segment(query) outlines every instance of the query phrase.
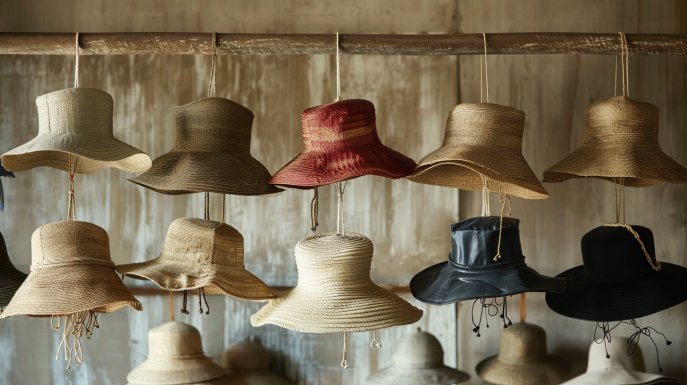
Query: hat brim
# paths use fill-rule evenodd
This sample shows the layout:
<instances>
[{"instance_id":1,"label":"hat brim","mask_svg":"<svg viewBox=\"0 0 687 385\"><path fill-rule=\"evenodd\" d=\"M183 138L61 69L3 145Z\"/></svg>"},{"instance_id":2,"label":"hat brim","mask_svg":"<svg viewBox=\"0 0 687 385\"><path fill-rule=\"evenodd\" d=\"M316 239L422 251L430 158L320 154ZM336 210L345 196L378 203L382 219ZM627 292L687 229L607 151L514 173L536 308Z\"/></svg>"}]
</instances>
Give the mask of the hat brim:
<instances>
[{"instance_id":1,"label":"hat brim","mask_svg":"<svg viewBox=\"0 0 687 385\"><path fill-rule=\"evenodd\" d=\"M571 367L568 362L559 357L548 354L541 359L526 361L519 363L508 363L498 359L498 356L494 356L481 361L475 368L477 374L484 380L493 384L506 385L558 385L570 376Z\"/></svg>"},{"instance_id":2,"label":"hat brim","mask_svg":"<svg viewBox=\"0 0 687 385\"><path fill-rule=\"evenodd\" d=\"M268 324L273 324L295 331L309 333L330 333L357 332L375 330L395 326L411 324L418 321L424 313L396 295L374 284L370 281L369 285L359 287L339 292L314 292L303 290L298 286L281 294L275 299L270 301L256 313L251 316L251 325L256 327Z\"/></svg>"},{"instance_id":3,"label":"hat brim","mask_svg":"<svg viewBox=\"0 0 687 385\"><path fill-rule=\"evenodd\" d=\"M418 368L401 368L393 367L382 370L371 375L365 382L366 385L410 385L423 384L446 385L452 385L462 383L471 379L467 373L444 366L440 368L416 369Z\"/></svg>"},{"instance_id":4,"label":"hat brim","mask_svg":"<svg viewBox=\"0 0 687 385\"><path fill-rule=\"evenodd\" d=\"M647 385L661 383L681 383L678 379L656 374L636 371L632 370L612 369L606 369L604 370L596 370L585 373L561 384L562 385Z\"/></svg>"},{"instance_id":5,"label":"hat brim","mask_svg":"<svg viewBox=\"0 0 687 385\"><path fill-rule=\"evenodd\" d=\"M290 381L266 370L252 370L250 371L243 371L231 372L226 375L226 384L232 384L263 385L293 385Z\"/></svg>"},{"instance_id":6,"label":"hat brim","mask_svg":"<svg viewBox=\"0 0 687 385\"><path fill-rule=\"evenodd\" d=\"M537 272L524 264L520 266L504 270L496 269L490 272L479 273L465 273L458 271L456 267L446 261L427 268L413 277L410 283L410 289L413 296L422 302L437 305L444 305L466 300L503 297L529 292L562 292L566 285L565 279L542 276Z\"/></svg>"},{"instance_id":7,"label":"hat brim","mask_svg":"<svg viewBox=\"0 0 687 385\"><path fill-rule=\"evenodd\" d=\"M604 283L592 281L586 278L583 264L557 275L569 279L564 293L547 293L546 298L547 305L554 311L567 317L597 322L612 322L638 318L650 315L677 305L687 300L687 269L677 265L661 262L661 270L631 281L620 283Z\"/></svg>"},{"instance_id":8,"label":"hat brim","mask_svg":"<svg viewBox=\"0 0 687 385\"><path fill-rule=\"evenodd\" d=\"M404 177L412 173L416 166L414 161L398 152L389 148L378 142L368 144L349 149L344 152L319 152L315 151L303 152L286 165L273 176L269 183L275 185L292 188L308 189L351 179L366 175L380 176L395 179Z\"/></svg>"},{"instance_id":9,"label":"hat brim","mask_svg":"<svg viewBox=\"0 0 687 385\"><path fill-rule=\"evenodd\" d=\"M457 147L445 145L423 158L413 173L405 178L414 182L469 190L480 191L483 187L482 174L488 178L489 188L496 193L500 184L508 194L528 199L544 199L550 197L523 157L522 152L506 149L498 149L475 146L467 146Z\"/></svg>"},{"instance_id":10,"label":"hat brim","mask_svg":"<svg viewBox=\"0 0 687 385\"><path fill-rule=\"evenodd\" d=\"M132 371L127 376L127 382L138 385L164 385L183 384L202 383L220 378L225 375L226 371L221 367L213 362L207 356L199 356L199 357L176 359L173 357L150 357Z\"/></svg>"},{"instance_id":11,"label":"hat brim","mask_svg":"<svg viewBox=\"0 0 687 385\"><path fill-rule=\"evenodd\" d=\"M113 137L107 138L92 136L78 136L41 134L30 141L6 153L0 158L3 166L9 171L22 171L42 166L52 167L65 171L70 171L70 156L72 167L75 160L74 155L78 157L76 164L75 173L84 174L90 174L98 172L107 167L112 167L131 172L142 172L150 168L152 162L150 157L141 151Z\"/></svg>"},{"instance_id":12,"label":"hat brim","mask_svg":"<svg viewBox=\"0 0 687 385\"><path fill-rule=\"evenodd\" d=\"M0 308L4 309L8 305L15 294L27 277L28 275L18 270L13 266L11 265L5 268L0 274Z\"/></svg>"},{"instance_id":13,"label":"hat brim","mask_svg":"<svg viewBox=\"0 0 687 385\"><path fill-rule=\"evenodd\" d=\"M272 196L280 194L283 190L269 184L271 176L268 170L258 161L249 154L244 155L226 153L178 152L172 151L155 159L150 169L137 177L128 180L159 193L174 195L207 192L236 195L251 196Z\"/></svg>"},{"instance_id":14,"label":"hat brim","mask_svg":"<svg viewBox=\"0 0 687 385\"><path fill-rule=\"evenodd\" d=\"M198 266L191 266L157 258L150 261L139 263L120 265L116 266L117 272L133 278L152 281L164 290L175 291L189 290L204 288L207 294L223 294L248 301L268 301L276 296L265 283L245 269L232 268L216 265L211 269L204 269Z\"/></svg>"},{"instance_id":15,"label":"hat brim","mask_svg":"<svg viewBox=\"0 0 687 385\"><path fill-rule=\"evenodd\" d=\"M17 315L39 316L66 315L78 312L90 310L100 313L109 313L128 305L138 311L142 310L142 305L127 289L111 267L100 265L74 265L70 266L54 266L47 268L36 268L30 273L0 317L5 318Z\"/></svg>"}]
</instances>

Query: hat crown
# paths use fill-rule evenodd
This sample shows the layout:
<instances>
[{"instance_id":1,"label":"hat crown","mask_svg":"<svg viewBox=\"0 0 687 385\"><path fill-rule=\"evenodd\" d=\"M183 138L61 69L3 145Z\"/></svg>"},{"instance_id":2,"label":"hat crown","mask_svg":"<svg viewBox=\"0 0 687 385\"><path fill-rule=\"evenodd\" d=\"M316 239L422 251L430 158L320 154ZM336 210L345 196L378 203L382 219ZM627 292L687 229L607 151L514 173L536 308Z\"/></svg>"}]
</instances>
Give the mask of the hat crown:
<instances>
[{"instance_id":1,"label":"hat crown","mask_svg":"<svg viewBox=\"0 0 687 385\"><path fill-rule=\"evenodd\" d=\"M401 368L410 369L424 369L439 368L444 366L444 353L440 343L435 336L427 332L422 331L418 331L404 337L396 349L393 354L393 365Z\"/></svg>"},{"instance_id":2,"label":"hat crown","mask_svg":"<svg viewBox=\"0 0 687 385\"><path fill-rule=\"evenodd\" d=\"M235 268L244 268L244 261L243 236L234 228L224 223L217 222L195 218L180 218L171 223L166 236L160 258L184 264L197 266L204 265L217 265Z\"/></svg>"},{"instance_id":3,"label":"hat crown","mask_svg":"<svg viewBox=\"0 0 687 385\"><path fill-rule=\"evenodd\" d=\"M102 90L90 88L71 88L56 91L37 97L36 101L39 121L39 134L50 134L55 135L62 134L107 137L113 137L113 99L108 93Z\"/></svg>"},{"instance_id":4,"label":"hat crown","mask_svg":"<svg viewBox=\"0 0 687 385\"><path fill-rule=\"evenodd\" d=\"M150 330L148 334L148 357L183 357L203 355L201 338L198 330L192 326L178 321L172 321Z\"/></svg>"},{"instance_id":5,"label":"hat crown","mask_svg":"<svg viewBox=\"0 0 687 385\"><path fill-rule=\"evenodd\" d=\"M511 107L488 103L462 103L452 109L447 120L443 145L466 145L494 147L495 151L499 148L516 149L521 151L525 119L524 112Z\"/></svg>"},{"instance_id":6,"label":"hat crown","mask_svg":"<svg viewBox=\"0 0 687 385\"><path fill-rule=\"evenodd\" d=\"M618 337L614 336L611 342L601 343L592 342L589 352L587 372L602 370L630 370L644 372L645 368L643 355L639 344L632 355L628 355L627 350L628 346L627 342L628 338L620 336ZM611 358L606 359L606 349Z\"/></svg>"},{"instance_id":7,"label":"hat crown","mask_svg":"<svg viewBox=\"0 0 687 385\"><path fill-rule=\"evenodd\" d=\"M369 101L361 99L350 99L306 109L301 115L304 146L304 151L333 151L356 147L373 143L379 142L376 126L376 118L374 105Z\"/></svg>"},{"instance_id":8,"label":"hat crown","mask_svg":"<svg viewBox=\"0 0 687 385\"><path fill-rule=\"evenodd\" d=\"M624 96L618 96L611 98L601 99L594 102L589 106L585 114L585 127L583 135L583 144L597 146L615 146L628 149L635 147L658 146L659 109L654 104L639 102Z\"/></svg>"},{"instance_id":9,"label":"hat crown","mask_svg":"<svg viewBox=\"0 0 687 385\"><path fill-rule=\"evenodd\" d=\"M501 233L500 257L497 262L492 259L499 253L499 229L501 225L501 218L494 216L489 217L477 217L456 223L451 226L452 233L451 237L452 249L450 260L455 263L467 267L472 267L497 265L518 260L523 258L519 235L519 219L508 217L503 217L503 223Z\"/></svg>"},{"instance_id":10,"label":"hat crown","mask_svg":"<svg viewBox=\"0 0 687 385\"><path fill-rule=\"evenodd\" d=\"M266 348L262 345L259 337L254 336L249 340L235 343L226 348L223 354L222 360L224 368L231 372L240 371L250 371L267 370L269 365L269 354Z\"/></svg>"},{"instance_id":11,"label":"hat crown","mask_svg":"<svg viewBox=\"0 0 687 385\"><path fill-rule=\"evenodd\" d=\"M597 282L617 283L631 281L637 278L653 273L654 271L648 262L639 242L628 229L621 227L611 227L601 226L590 231L583 236L581 242L582 255L586 277L591 280ZM653 234L650 229L632 224L632 229L638 234L654 264L656 263Z\"/></svg>"},{"instance_id":12,"label":"hat crown","mask_svg":"<svg viewBox=\"0 0 687 385\"><path fill-rule=\"evenodd\" d=\"M172 151L181 152L217 152L250 153L251 133L254 114L247 108L238 103L224 98L213 97L199 100L182 106L178 106L174 108L176 123L176 140Z\"/></svg>"},{"instance_id":13,"label":"hat crown","mask_svg":"<svg viewBox=\"0 0 687 385\"><path fill-rule=\"evenodd\" d=\"M513 363L518 362L535 360L543 358L547 353L546 333L542 328L536 325L525 323L518 323L503 329L500 337L499 360Z\"/></svg>"},{"instance_id":14,"label":"hat crown","mask_svg":"<svg viewBox=\"0 0 687 385\"><path fill-rule=\"evenodd\" d=\"M111 264L109 238L106 231L98 226L87 222L73 221L63 221L48 224L40 227L34 232L31 239L32 251L32 269L47 267L52 265L90 263Z\"/></svg>"}]
</instances>

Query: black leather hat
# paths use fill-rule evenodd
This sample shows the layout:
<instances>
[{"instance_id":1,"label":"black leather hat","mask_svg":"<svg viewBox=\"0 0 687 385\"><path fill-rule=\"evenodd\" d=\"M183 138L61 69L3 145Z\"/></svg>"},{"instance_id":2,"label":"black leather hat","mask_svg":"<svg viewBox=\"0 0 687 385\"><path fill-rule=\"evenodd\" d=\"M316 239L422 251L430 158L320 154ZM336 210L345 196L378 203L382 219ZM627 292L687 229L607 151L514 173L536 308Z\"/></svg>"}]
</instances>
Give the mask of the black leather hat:
<instances>
[{"instance_id":1,"label":"black leather hat","mask_svg":"<svg viewBox=\"0 0 687 385\"><path fill-rule=\"evenodd\" d=\"M501 234L501 243L499 249L499 237L500 217L491 216L473 218L452 225L452 250L448 261L432 266L417 274L410 282L410 289L414 297L423 302L438 305L473 299L502 297L527 292L562 292L565 286L566 279L546 277L541 275L526 265L519 238L519 220L504 216ZM500 251L500 258L494 259Z\"/></svg>"}]
</instances>

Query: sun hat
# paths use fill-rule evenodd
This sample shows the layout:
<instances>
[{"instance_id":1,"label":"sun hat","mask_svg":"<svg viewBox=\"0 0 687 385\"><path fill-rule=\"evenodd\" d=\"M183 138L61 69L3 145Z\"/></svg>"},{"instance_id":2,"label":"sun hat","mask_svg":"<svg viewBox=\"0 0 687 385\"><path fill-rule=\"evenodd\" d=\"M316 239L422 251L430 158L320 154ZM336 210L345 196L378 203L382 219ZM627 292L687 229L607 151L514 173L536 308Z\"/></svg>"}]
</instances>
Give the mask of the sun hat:
<instances>
[{"instance_id":1,"label":"sun hat","mask_svg":"<svg viewBox=\"0 0 687 385\"><path fill-rule=\"evenodd\" d=\"M522 143L525 120L525 113L514 108L490 103L462 103L452 109L447 120L444 139L441 147L423 158L413 173L405 178L414 182L477 191L482 190L486 178L487 187L494 192L504 188L507 194L529 199L541 199L550 197L524 158L522 152Z\"/></svg>"},{"instance_id":2,"label":"sun hat","mask_svg":"<svg viewBox=\"0 0 687 385\"><path fill-rule=\"evenodd\" d=\"M271 177L269 171L250 154L251 133L254 114L247 108L240 104L225 98L210 97L174 108L177 134L175 144L169 152L155 159L150 169L129 181L163 194L181 194L205 192L250 196L279 194L282 190L268 183Z\"/></svg>"},{"instance_id":3,"label":"sun hat","mask_svg":"<svg viewBox=\"0 0 687 385\"><path fill-rule=\"evenodd\" d=\"M8 254L4 238L0 232L0 314L11 300L14 295L28 275L15 268L11 262Z\"/></svg>"},{"instance_id":4,"label":"sun hat","mask_svg":"<svg viewBox=\"0 0 687 385\"><path fill-rule=\"evenodd\" d=\"M603 344L592 342L589 351L587 372L564 383L561 385L645 385L661 383L681 383L678 379L656 374L645 372L644 358L640 347L636 346L636 351L631 355L627 355L627 337L619 336L607 343L605 349ZM607 354L611 357L606 359Z\"/></svg>"},{"instance_id":5,"label":"sun hat","mask_svg":"<svg viewBox=\"0 0 687 385\"><path fill-rule=\"evenodd\" d=\"M147 154L115 138L113 134L113 99L106 91L89 88L71 88L53 92L40 96L36 99L39 121L39 133L34 139L2 155L1 159L3 167L10 171L22 171L41 166L47 166L70 172L70 164L74 155L78 158L74 172L84 174L95 173L107 167L113 167L131 172L143 172L151 166L151 159Z\"/></svg>"},{"instance_id":6,"label":"sun hat","mask_svg":"<svg viewBox=\"0 0 687 385\"><path fill-rule=\"evenodd\" d=\"M166 235L162 252L157 258L147 262L119 265L116 268L119 273L134 278L152 281L165 290L176 291L201 289L207 294L224 294L245 300L264 301L274 298L274 294L265 283L245 269L244 261L243 237L236 229L224 223L194 218L181 218L172 222Z\"/></svg>"},{"instance_id":7,"label":"sun hat","mask_svg":"<svg viewBox=\"0 0 687 385\"><path fill-rule=\"evenodd\" d=\"M224 369L207 358L203 351L200 333L197 329L190 325L176 321L171 321L148 331L148 356L146 360L127 375L127 380L130 384L141 385L166 385L204 383L210 380L221 378L225 373Z\"/></svg>"},{"instance_id":8,"label":"sun hat","mask_svg":"<svg viewBox=\"0 0 687 385\"><path fill-rule=\"evenodd\" d=\"M502 331L500 339L499 354L481 361L475 368L478 375L484 380L491 383L501 385L552 385L559 384L569 377L571 368L569 363L561 358L547 353L546 333L541 327L527 323L517 323Z\"/></svg>"},{"instance_id":9,"label":"sun hat","mask_svg":"<svg viewBox=\"0 0 687 385\"><path fill-rule=\"evenodd\" d=\"M396 295L374 284L369 276L373 254L373 244L367 237L356 233L346 232L344 236L331 231L302 239L295 248L295 256L298 273L298 282L296 287L280 294L251 317L251 324L255 327L267 324L273 324L296 331L310 333L337 333L370 331L395 326L411 324L419 320L424 313Z\"/></svg>"},{"instance_id":10,"label":"sun hat","mask_svg":"<svg viewBox=\"0 0 687 385\"><path fill-rule=\"evenodd\" d=\"M271 184L287 187L306 189L351 179L365 175L373 175L396 179L406 176L414 170L416 165L413 160L383 145L380 140L376 128L375 106L369 101L360 99L351 99L338 101L330 104L308 108L301 114L304 149L299 155L275 174L270 181Z\"/></svg>"},{"instance_id":11,"label":"sun hat","mask_svg":"<svg viewBox=\"0 0 687 385\"><path fill-rule=\"evenodd\" d=\"M2 183L0 179L0 211L4 211L4 193ZM8 171L5 169L0 165L0 177L8 177L15 178L15 176L12 172Z\"/></svg>"},{"instance_id":12,"label":"sun hat","mask_svg":"<svg viewBox=\"0 0 687 385\"><path fill-rule=\"evenodd\" d=\"M444 365L444 353L440 343L431 333L421 331L418 327L418 331L405 336L400 342L393 354L392 363L390 367L372 374L366 381L365 385L450 385L462 383L467 381L471 378L467 373L448 367Z\"/></svg>"},{"instance_id":13,"label":"sun hat","mask_svg":"<svg viewBox=\"0 0 687 385\"><path fill-rule=\"evenodd\" d=\"M268 371L269 361L269 354L266 348L262 345L259 337L254 336L247 340L232 344L224 350L222 357L222 366L228 371L227 378L229 383L237 385L290 385L292 383L274 373Z\"/></svg>"},{"instance_id":14,"label":"sun hat","mask_svg":"<svg viewBox=\"0 0 687 385\"><path fill-rule=\"evenodd\" d=\"M543 182L562 182L571 178L584 177L595 177L612 181L621 178L626 186L635 187L653 186L665 183L682 184L687 183L687 169L672 159L661 150L658 139L659 119L659 109L652 104L639 102L624 96L619 96L594 101L586 111L582 146L544 172Z\"/></svg>"},{"instance_id":15,"label":"sun hat","mask_svg":"<svg viewBox=\"0 0 687 385\"><path fill-rule=\"evenodd\" d=\"M526 265L519 238L519 219L508 217L502 217L502 228L500 232L501 218L494 216L478 217L456 223L451 226L451 240L452 248L448 261L437 264L426 269L414 276L410 282L410 289L413 296L420 301L431 304L440 305L473 299L503 297L528 292L561 292L565 287L565 279L542 276L534 270Z\"/></svg>"}]
</instances>

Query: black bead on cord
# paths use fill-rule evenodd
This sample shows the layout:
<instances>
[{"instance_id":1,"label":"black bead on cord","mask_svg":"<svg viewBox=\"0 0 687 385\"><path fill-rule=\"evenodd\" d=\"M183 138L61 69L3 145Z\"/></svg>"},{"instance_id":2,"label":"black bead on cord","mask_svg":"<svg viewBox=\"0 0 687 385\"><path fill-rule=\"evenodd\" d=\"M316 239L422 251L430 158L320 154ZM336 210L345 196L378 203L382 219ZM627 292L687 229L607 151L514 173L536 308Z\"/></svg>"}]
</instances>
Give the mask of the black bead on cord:
<instances>
[{"instance_id":1,"label":"black bead on cord","mask_svg":"<svg viewBox=\"0 0 687 385\"><path fill-rule=\"evenodd\" d=\"M203 311L202 302L204 301L207 309L205 313L205 314L209 314L209 305L206 298L205 292L203 288L199 288L198 290L199 300L199 313L203 315ZM184 314L190 314L187 308L188 293L186 289L182 292L184 293L183 300L183 305L181 309L181 313Z\"/></svg>"},{"instance_id":2,"label":"black bead on cord","mask_svg":"<svg viewBox=\"0 0 687 385\"><path fill-rule=\"evenodd\" d=\"M486 327L489 328L488 317L492 317L498 315L500 305L502 308L502 313L500 317L503 321L503 325L504 329L513 324L509 318L507 312L507 298L502 296L502 301L500 304L496 298L491 298L485 299L485 298L474 300L472 308L472 322L474 327L472 330L476 335L477 337L481 337L480 330L483 317L486 323ZM475 305L479 302L480 306L479 313L480 311L479 321L475 324L475 315L474 317Z\"/></svg>"},{"instance_id":3,"label":"black bead on cord","mask_svg":"<svg viewBox=\"0 0 687 385\"><path fill-rule=\"evenodd\" d=\"M658 347L655 341L651 335L652 331L661 335L669 347L672 343L664 334L649 326L641 328L635 318L629 320L620 321L611 327L609 322L601 322L597 323L594 334L594 341L598 344L603 342L606 352L606 358L611 359L607 349L606 344L611 342L611 331L613 330L622 323L630 325L637 329L626 341L628 345L627 354L630 357L635 351L642 335L648 336L655 348L659 372L664 372L660 364ZM597 330L601 329L603 333L601 341L597 339Z\"/></svg>"}]
</instances>

